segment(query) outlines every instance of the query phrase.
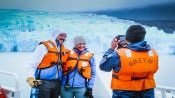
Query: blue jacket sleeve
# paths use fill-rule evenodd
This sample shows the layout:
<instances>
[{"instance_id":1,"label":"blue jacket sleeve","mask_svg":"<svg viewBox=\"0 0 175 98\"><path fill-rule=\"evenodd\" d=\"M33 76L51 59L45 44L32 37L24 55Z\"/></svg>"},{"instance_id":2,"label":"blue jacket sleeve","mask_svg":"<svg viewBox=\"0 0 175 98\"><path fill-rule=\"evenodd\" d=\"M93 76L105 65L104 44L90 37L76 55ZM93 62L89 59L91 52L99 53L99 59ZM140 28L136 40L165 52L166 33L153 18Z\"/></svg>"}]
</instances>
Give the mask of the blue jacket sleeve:
<instances>
[{"instance_id":1,"label":"blue jacket sleeve","mask_svg":"<svg viewBox=\"0 0 175 98\"><path fill-rule=\"evenodd\" d=\"M111 49L108 49L108 51L106 51L102 58L102 60L100 62L100 67L99 65L100 70L104 71L109 72L112 70L115 70L113 71L118 72L120 69L121 64L120 66L121 62L120 64L120 58L118 54L117 55L117 51L116 53L113 49L109 48Z\"/></svg>"},{"instance_id":2,"label":"blue jacket sleeve","mask_svg":"<svg viewBox=\"0 0 175 98\"><path fill-rule=\"evenodd\" d=\"M96 64L94 56L90 59L91 73L91 78L88 82L88 88L93 88L95 82L96 70Z\"/></svg>"}]
</instances>

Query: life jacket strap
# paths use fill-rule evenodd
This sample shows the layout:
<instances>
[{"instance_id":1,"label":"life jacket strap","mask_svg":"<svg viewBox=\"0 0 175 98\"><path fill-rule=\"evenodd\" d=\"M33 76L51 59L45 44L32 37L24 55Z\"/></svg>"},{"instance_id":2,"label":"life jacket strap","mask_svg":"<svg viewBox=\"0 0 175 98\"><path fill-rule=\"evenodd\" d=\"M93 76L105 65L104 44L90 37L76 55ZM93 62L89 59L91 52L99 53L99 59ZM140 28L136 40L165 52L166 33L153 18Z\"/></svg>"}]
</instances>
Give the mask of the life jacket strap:
<instances>
[{"instance_id":1,"label":"life jacket strap","mask_svg":"<svg viewBox=\"0 0 175 98\"><path fill-rule=\"evenodd\" d=\"M66 81L65 88L68 89L69 87L69 83L68 85L69 79L69 72L71 71L72 67L73 66L68 67L68 69L69 70L63 71L67 73Z\"/></svg>"},{"instance_id":2,"label":"life jacket strap","mask_svg":"<svg viewBox=\"0 0 175 98\"><path fill-rule=\"evenodd\" d=\"M86 70L83 68L82 68L80 69L80 73L82 73Z\"/></svg>"},{"instance_id":3,"label":"life jacket strap","mask_svg":"<svg viewBox=\"0 0 175 98\"><path fill-rule=\"evenodd\" d=\"M77 58L70 57L69 56L67 60L77 60Z\"/></svg>"},{"instance_id":4,"label":"life jacket strap","mask_svg":"<svg viewBox=\"0 0 175 98\"><path fill-rule=\"evenodd\" d=\"M80 59L78 60L85 61L90 61L87 59Z\"/></svg>"},{"instance_id":5,"label":"life jacket strap","mask_svg":"<svg viewBox=\"0 0 175 98\"><path fill-rule=\"evenodd\" d=\"M132 80L130 81L137 80L148 79L148 76L142 77L137 77L127 76L123 76L125 75L120 76L113 74L112 77L118 80L123 80L128 81Z\"/></svg>"}]
</instances>

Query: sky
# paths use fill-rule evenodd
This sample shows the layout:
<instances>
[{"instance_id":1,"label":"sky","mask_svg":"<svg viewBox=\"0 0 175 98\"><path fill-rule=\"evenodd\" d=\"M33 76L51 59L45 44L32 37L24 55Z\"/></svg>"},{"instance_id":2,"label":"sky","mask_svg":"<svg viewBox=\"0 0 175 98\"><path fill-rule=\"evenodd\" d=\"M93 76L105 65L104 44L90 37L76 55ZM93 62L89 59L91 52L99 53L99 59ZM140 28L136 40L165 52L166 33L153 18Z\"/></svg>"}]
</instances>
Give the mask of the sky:
<instances>
[{"instance_id":1,"label":"sky","mask_svg":"<svg viewBox=\"0 0 175 98\"><path fill-rule=\"evenodd\" d=\"M89 11L99 10L114 9L125 9L136 8L148 6L150 5L163 4L171 2L175 2L175 0L139 0L0 0L0 9L15 9L32 10L42 11L57 12L72 12Z\"/></svg>"}]
</instances>

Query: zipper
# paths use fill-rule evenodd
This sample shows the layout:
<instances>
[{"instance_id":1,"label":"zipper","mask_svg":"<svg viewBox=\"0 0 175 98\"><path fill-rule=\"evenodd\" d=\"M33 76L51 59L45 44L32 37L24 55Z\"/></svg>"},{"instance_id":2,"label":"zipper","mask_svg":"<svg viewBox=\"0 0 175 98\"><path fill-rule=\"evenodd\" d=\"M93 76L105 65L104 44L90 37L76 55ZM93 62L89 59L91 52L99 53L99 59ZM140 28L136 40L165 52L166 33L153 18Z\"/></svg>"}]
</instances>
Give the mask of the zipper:
<instances>
[{"instance_id":1,"label":"zipper","mask_svg":"<svg viewBox=\"0 0 175 98\"><path fill-rule=\"evenodd\" d=\"M77 67L76 66L73 78L72 86L73 88L75 76Z\"/></svg>"}]
</instances>

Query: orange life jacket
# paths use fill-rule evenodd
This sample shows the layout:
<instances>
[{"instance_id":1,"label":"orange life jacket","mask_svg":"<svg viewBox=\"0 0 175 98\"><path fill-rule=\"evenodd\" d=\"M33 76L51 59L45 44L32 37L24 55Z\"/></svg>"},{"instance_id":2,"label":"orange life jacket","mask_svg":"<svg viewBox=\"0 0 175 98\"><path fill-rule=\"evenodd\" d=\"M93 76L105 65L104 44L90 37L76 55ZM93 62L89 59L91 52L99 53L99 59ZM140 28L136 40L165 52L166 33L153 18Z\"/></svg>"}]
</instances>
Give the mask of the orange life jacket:
<instances>
[{"instance_id":1,"label":"orange life jacket","mask_svg":"<svg viewBox=\"0 0 175 98\"><path fill-rule=\"evenodd\" d=\"M38 67L39 68L47 68L52 66L58 63L59 62L60 54L60 50L58 50L55 44L49 40L48 41L44 41L40 43L44 45L45 45L46 49L47 47L48 53L46 54L45 55L42 60ZM61 45L62 53L61 52L62 58L62 64L65 64L66 60L67 62L68 55L68 51L70 50L66 49L63 45Z\"/></svg>"},{"instance_id":2,"label":"orange life jacket","mask_svg":"<svg viewBox=\"0 0 175 98\"><path fill-rule=\"evenodd\" d=\"M122 49L118 49L117 52L119 54L121 62L121 68L119 72L115 72L113 71L112 79L111 84L111 88L114 90L129 90L138 91L153 88L155 87L154 73L158 70L158 55L155 50L151 49L150 51L146 52L139 52L124 48L120 48Z\"/></svg>"},{"instance_id":3,"label":"orange life jacket","mask_svg":"<svg viewBox=\"0 0 175 98\"><path fill-rule=\"evenodd\" d=\"M78 66L78 70L82 75L84 77L87 79L90 79L91 77L91 71L90 62L89 62L91 58L93 55L92 53L88 52L83 53L83 54L78 57L77 53L76 52L72 50L72 51L69 52L69 56L65 65L63 68L63 74L66 75L72 71L76 66Z\"/></svg>"}]
</instances>

